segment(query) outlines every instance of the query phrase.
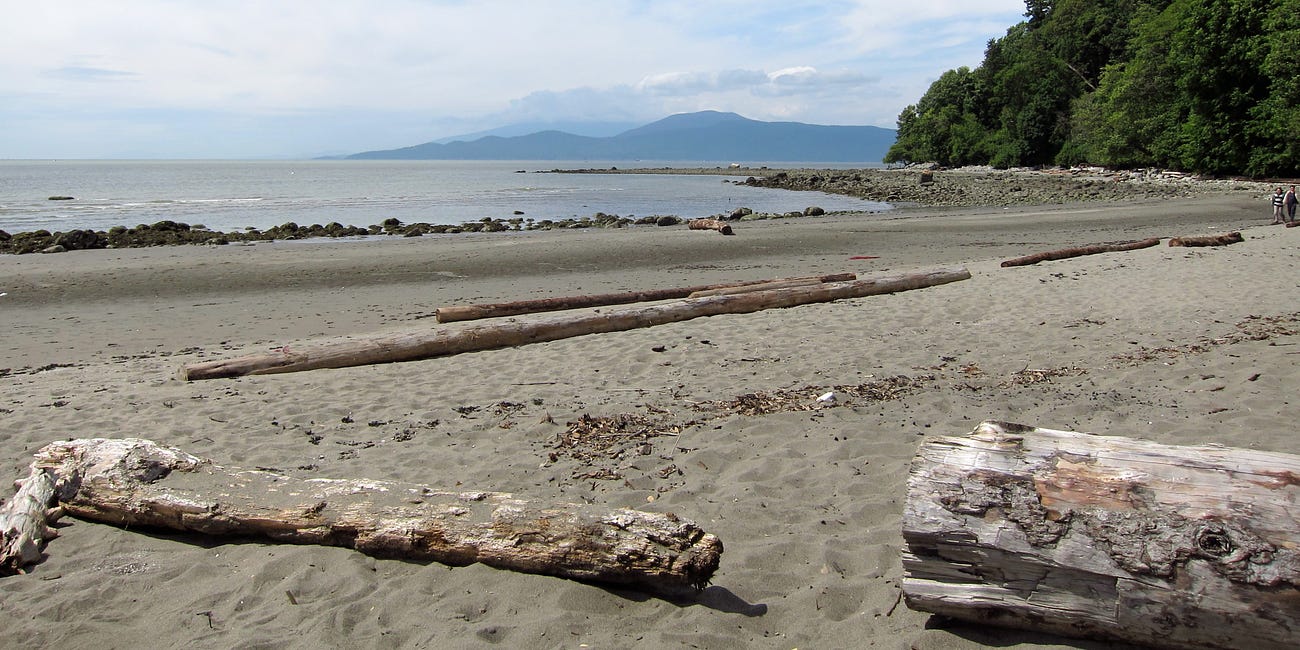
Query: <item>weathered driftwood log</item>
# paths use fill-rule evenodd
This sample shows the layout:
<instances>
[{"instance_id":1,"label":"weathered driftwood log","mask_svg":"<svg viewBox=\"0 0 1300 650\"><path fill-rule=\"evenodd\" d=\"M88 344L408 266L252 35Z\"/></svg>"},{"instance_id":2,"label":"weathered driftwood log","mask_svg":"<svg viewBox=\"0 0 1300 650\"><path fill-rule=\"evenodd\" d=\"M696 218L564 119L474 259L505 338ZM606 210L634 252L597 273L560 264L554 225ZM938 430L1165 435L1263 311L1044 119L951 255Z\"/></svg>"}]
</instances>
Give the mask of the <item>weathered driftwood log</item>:
<instances>
[{"instance_id":1,"label":"weathered driftwood log","mask_svg":"<svg viewBox=\"0 0 1300 650\"><path fill-rule=\"evenodd\" d=\"M1240 232L1225 233L1227 234L1204 236L1196 236L1172 238L1169 242L1169 247L1190 247L1223 246L1244 241Z\"/></svg>"},{"instance_id":2,"label":"weathered driftwood log","mask_svg":"<svg viewBox=\"0 0 1300 650\"><path fill-rule=\"evenodd\" d=\"M0 507L0 575L10 575L21 572L25 566L38 562L41 558L43 547L47 541L57 536L57 532L50 527L63 512L53 505L54 497L54 481L47 471L33 467L28 477L15 482L18 488L16 495Z\"/></svg>"},{"instance_id":3,"label":"weathered driftwood log","mask_svg":"<svg viewBox=\"0 0 1300 650\"><path fill-rule=\"evenodd\" d=\"M595 313L565 314L484 324L453 331L422 331L343 340L312 345L286 346L268 353L190 364L181 367L178 374L182 380L197 380L406 361L562 339L589 334L622 331L722 314L750 312L923 288L968 279L971 275L963 266L924 272L726 296L715 296Z\"/></svg>"},{"instance_id":4,"label":"weathered driftwood log","mask_svg":"<svg viewBox=\"0 0 1300 650\"><path fill-rule=\"evenodd\" d=\"M1048 251L1011 259L1002 262L1001 267L1010 267L1036 264L1043 261L1057 260L1103 253L1128 251L1157 246L1160 241L1159 237L1112 244L1098 244Z\"/></svg>"},{"instance_id":5,"label":"weathered driftwood log","mask_svg":"<svg viewBox=\"0 0 1300 650\"><path fill-rule=\"evenodd\" d=\"M1172 648L1300 648L1300 456L1220 447L1176 447L1127 439L985 422L968 437L935 439L922 445L911 471L903 521L904 597L911 608L981 623Z\"/></svg>"},{"instance_id":6,"label":"weathered driftwood log","mask_svg":"<svg viewBox=\"0 0 1300 650\"><path fill-rule=\"evenodd\" d=\"M798 287L812 286L821 283L820 279L812 278L806 279L796 279L777 281L748 285L702 290L690 294L688 298L696 298L720 295L729 295Z\"/></svg>"},{"instance_id":7,"label":"weathered driftwood log","mask_svg":"<svg viewBox=\"0 0 1300 650\"><path fill-rule=\"evenodd\" d=\"M693 230L714 230L724 235L734 235L731 225L723 221L715 219L705 219L695 219L688 221L688 229Z\"/></svg>"},{"instance_id":8,"label":"weathered driftwood log","mask_svg":"<svg viewBox=\"0 0 1300 650\"><path fill-rule=\"evenodd\" d=\"M500 492L442 492L418 485L368 480L300 479L268 471L227 469L174 448L139 439L82 439L50 444L37 453L34 464L57 477L58 500L72 516L129 527L151 527L218 535L266 537L280 542L348 547L375 556L463 565L478 563L504 569L626 586L664 594L683 593L706 586L718 565L723 546L717 537L674 515L573 504L539 506Z\"/></svg>"},{"instance_id":9,"label":"weathered driftwood log","mask_svg":"<svg viewBox=\"0 0 1300 650\"><path fill-rule=\"evenodd\" d=\"M723 283L691 287L659 289L645 291L560 297L511 302L443 307L435 311L436 320L442 323L552 311L680 299L688 297L697 292L715 289L738 287L793 280L825 282L853 281L858 277L851 273L841 273L821 276Z\"/></svg>"}]
</instances>

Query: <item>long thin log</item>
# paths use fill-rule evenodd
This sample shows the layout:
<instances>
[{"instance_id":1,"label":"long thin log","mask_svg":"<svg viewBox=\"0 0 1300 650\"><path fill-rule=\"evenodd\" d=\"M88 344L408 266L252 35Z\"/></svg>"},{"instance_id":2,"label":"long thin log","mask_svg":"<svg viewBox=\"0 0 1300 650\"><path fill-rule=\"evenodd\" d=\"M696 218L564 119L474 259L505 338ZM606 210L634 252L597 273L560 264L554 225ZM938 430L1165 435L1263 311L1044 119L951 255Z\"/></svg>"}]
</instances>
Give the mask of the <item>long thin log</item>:
<instances>
[{"instance_id":1,"label":"long thin log","mask_svg":"<svg viewBox=\"0 0 1300 650\"><path fill-rule=\"evenodd\" d=\"M745 286L789 280L816 280L820 282L836 282L856 280L857 276L851 273L841 273L821 276L721 283L683 288L671 288L632 292L561 297L498 303L442 307L435 311L436 320L441 323L510 316L532 313L679 299L685 298L696 292L714 289Z\"/></svg>"},{"instance_id":2,"label":"long thin log","mask_svg":"<svg viewBox=\"0 0 1300 650\"><path fill-rule=\"evenodd\" d=\"M722 314L741 313L917 289L968 279L971 275L963 266L924 272L837 283L725 296L716 296L596 313L563 314L528 320L522 319L478 325L455 331L421 331L280 348L269 353L184 365L177 375L183 380L209 379L416 360L467 352L493 349L568 338L588 334L622 331Z\"/></svg>"},{"instance_id":3,"label":"long thin log","mask_svg":"<svg viewBox=\"0 0 1300 650\"><path fill-rule=\"evenodd\" d=\"M40 561L45 544L58 533L49 526L62 514L60 510L52 507L54 499L54 480L46 470L32 468L28 477L16 482L18 489L14 497L0 507L0 575L10 575L21 572L27 566Z\"/></svg>"},{"instance_id":4,"label":"long thin log","mask_svg":"<svg viewBox=\"0 0 1300 650\"><path fill-rule=\"evenodd\" d=\"M1129 439L985 422L968 437L935 439L922 444L911 471L903 520L903 593L910 608L980 623L1170 648L1300 648L1300 479L1300 456L1224 447L1177 447Z\"/></svg>"},{"instance_id":5,"label":"long thin log","mask_svg":"<svg viewBox=\"0 0 1300 650\"><path fill-rule=\"evenodd\" d=\"M1172 247L1193 247L1222 246L1245 241L1239 231L1218 235L1180 237L1171 239L1168 245Z\"/></svg>"},{"instance_id":6,"label":"long thin log","mask_svg":"<svg viewBox=\"0 0 1300 650\"><path fill-rule=\"evenodd\" d=\"M1036 264L1043 261L1057 260L1103 253L1129 251L1157 246L1160 241L1159 237L1113 244L1096 244L1078 247L1074 247L1038 253L1011 259L1002 262L1001 267L1010 267Z\"/></svg>"},{"instance_id":7,"label":"long thin log","mask_svg":"<svg viewBox=\"0 0 1300 650\"><path fill-rule=\"evenodd\" d=\"M441 492L419 485L367 480L300 479L269 471L228 469L176 449L140 439L81 439L50 444L38 452L34 464L58 477L58 499L72 516L121 526L160 528L219 536L263 537L287 543L343 546L374 556L438 562L458 566L480 563L499 568L637 588L671 595L704 588L719 565L721 540L676 515L571 504L540 506L501 492Z\"/></svg>"},{"instance_id":8,"label":"long thin log","mask_svg":"<svg viewBox=\"0 0 1300 650\"><path fill-rule=\"evenodd\" d=\"M797 279L778 281L734 287L728 287L698 291L690 294L688 298L698 298L719 295L729 295L790 288L811 286L821 283L821 280L815 279Z\"/></svg>"},{"instance_id":9,"label":"long thin log","mask_svg":"<svg viewBox=\"0 0 1300 650\"><path fill-rule=\"evenodd\" d=\"M731 225L723 221L715 219L705 219L695 219L688 221L688 229L693 230L714 230L724 235L734 235Z\"/></svg>"}]
</instances>

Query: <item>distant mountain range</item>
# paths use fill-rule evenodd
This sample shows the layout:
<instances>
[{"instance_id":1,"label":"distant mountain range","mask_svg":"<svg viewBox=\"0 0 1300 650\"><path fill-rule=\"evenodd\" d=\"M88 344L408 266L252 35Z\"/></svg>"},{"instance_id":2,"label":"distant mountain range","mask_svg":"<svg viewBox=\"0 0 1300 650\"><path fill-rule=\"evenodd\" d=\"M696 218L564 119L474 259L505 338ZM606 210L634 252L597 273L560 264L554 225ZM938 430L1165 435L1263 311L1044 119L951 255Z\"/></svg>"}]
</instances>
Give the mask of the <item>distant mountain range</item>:
<instances>
[{"instance_id":1,"label":"distant mountain range","mask_svg":"<svg viewBox=\"0 0 1300 650\"><path fill-rule=\"evenodd\" d=\"M469 139L435 141L403 148L352 154L347 159L508 160L651 160L676 161L879 162L896 139L896 130L870 126L829 126L790 122L766 122L749 119L733 113L704 111L677 115L606 137L585 136L554 129L513 136L491 135Z\"/></svg>"}]
</instances>

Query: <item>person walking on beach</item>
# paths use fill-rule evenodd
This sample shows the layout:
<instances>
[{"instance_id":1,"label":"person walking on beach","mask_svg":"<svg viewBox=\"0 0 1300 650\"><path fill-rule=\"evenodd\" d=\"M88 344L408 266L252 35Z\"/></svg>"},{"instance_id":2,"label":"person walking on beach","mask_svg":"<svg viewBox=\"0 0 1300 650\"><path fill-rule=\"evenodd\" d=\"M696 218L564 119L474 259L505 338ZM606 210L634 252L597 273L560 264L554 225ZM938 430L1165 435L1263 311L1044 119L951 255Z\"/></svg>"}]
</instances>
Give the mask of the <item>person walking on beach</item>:
<instances>
[{"instance_id":1,"label":"person walking on beach","mask_svg":"<svg viewBox=\"0 0 1300 650\"><path fill-rule=\"evenodd\" d=\"M1294 223L1297 209L1297 204L1300 199L1297 198L1296 189L1296 185L1291 185L1285 195L1284 199L1284 203L1286 210L1286 221L1290 223Z\"/></svg>"},{"instance_id":2,"label":"person walking on beach","mask_svg":"<svg viewBox=\"0 0 1300 650\"><path fill-rule=\"evenodd\" d=\"M1272 197L1272 201L1274 221L1271 223L1274 225L1283 223L1283 214L1285 198L1282 187L1278 187Z\"/></svg>"}]
</instances>

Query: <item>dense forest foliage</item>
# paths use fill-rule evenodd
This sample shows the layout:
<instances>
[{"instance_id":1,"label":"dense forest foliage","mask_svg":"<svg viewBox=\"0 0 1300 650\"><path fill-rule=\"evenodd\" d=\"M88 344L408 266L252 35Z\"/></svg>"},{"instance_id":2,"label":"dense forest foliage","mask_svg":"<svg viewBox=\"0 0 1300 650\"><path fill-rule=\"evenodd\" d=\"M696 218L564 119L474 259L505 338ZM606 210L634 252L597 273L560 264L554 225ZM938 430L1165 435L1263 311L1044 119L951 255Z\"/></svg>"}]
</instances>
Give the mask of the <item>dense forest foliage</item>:
<instances>
[{"instance_id":1,"label":"dense forest foliage","mask_svg":"<svg viewBox=\"0 0 1300 650\"><path fill-rule=\"evenodd\" d=\"M982 65L973 70L965 67L945 72L915 105L907 106L898 118L898 137L884 162L935 162L948 166L984 164L1000 167L1090 164L1120 168L1157 167L1217 175L1296 176L1300 170L1300 0L1026 0L1026 20L1009 29L1004 37L989 42Z\"/></svg>"}]
</instances>

